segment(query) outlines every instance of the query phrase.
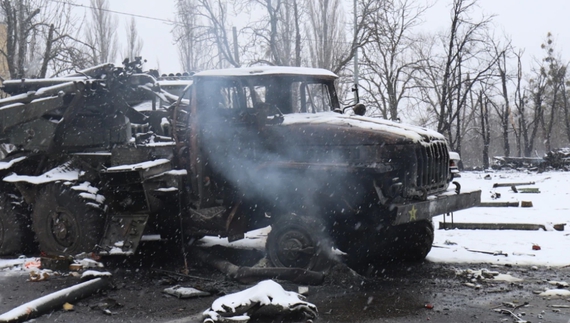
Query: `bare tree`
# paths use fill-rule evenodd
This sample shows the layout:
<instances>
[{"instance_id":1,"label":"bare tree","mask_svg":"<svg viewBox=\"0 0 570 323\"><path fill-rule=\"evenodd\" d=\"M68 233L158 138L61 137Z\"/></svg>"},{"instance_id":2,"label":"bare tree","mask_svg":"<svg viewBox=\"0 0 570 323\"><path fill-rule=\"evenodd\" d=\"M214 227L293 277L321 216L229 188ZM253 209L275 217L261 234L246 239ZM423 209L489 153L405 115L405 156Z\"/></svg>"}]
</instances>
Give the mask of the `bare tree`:
<instances>
[{"instance_id":1,"label":"bare tree","mask_svg":"<svg viewBox=\"0 0 570 323\"><path fill-rule=\"evenodd\" d=\"M132 16L130 23L126 27L127 41L125 50L124 54L124 58L128 58L131 61L135 60L135 57L140 56L144 42L143 41L138 34L135 18Z\"/></svg>"},{"instance_id":2,"label":"bare tree","mask_svg":"<svg viewBox=\"0 0 570 323\"><path fill-rule=\"evenodd\" d=\"M465 120L461 120L463 115L473 115L462 110L468 107L467 106L469 96L475 85L486 78L490 77L492 69L498 58L488 49L491 38L488 33L490 18L484 17L474 21L470 16L470 11L476 5L476 0L453 0L451 12L451 25L448 33L441 38L444 48L444 57L424 56L427 60L423 60L422 74L416 80L423 89L424 94L430 97L423 102L437 103L431 106L436 117L437 130L446 135L453 150L461 151L462 136L464 132ZM432 91L436 94L428 94Z\"/></svg>"},{"instance_id":3,"label":"bare tree","mask_svg":"<svg viewBox=\"0 0 570 323\"><path fill-rule=\"evenodd\" d=\"M546 152L552 150L552 135L559 111L561 110L563 96L561 91L564 91L564 84L566 81L566 64L562 64L558 54L556 54L551 33L548 33L545 43L540 46L546 51L546 55L543 59L543 65L541 65L539 73L546 79L545 88L546 95L544 108L540 116L540 121L543 134Z\"/></svg>"},{"instance_id":4,"label":"bare tree","mask_svg":"<svg viewBox=\"0 0 570 323\"><path fill-rule=\"evenodd\" d=\"M0 54L5 58L6 66L9 72L8 77L14 78L31 77L46 77L48 70L56 74L60 67L67 69L73 68L73 64L65 60L65 53L71 45L69 41L74 39L72 31L76 29L77 22L72 14L70 5L65 3L55 3L44 0L23 0L11 1L5 0L0 2L0 13L3 17L6 30L6 43L0 47Z\"/></svg>"},{"instance_id":5,"label":"bare tree","mask_svg":"<svg viewBox=\"0 0 570 323\"><path fill-rule=\"evenodd\" d=\"M482 155L483 165L484 169L488 169L490 165L489 160L490 155L489 153L489 149L491 142L491 129L490 120L491 112L489 106L491 101L485 94L482 88L477 95L477 101L473 103L473 99L471 95L472 106L479 106L479 111L480 134L483 140Z\"/></svg>"},{"instance_id":6,"label":"bare tree","mask_svg":"<svg viewBox=\"0 0 570 323\"><path fill-rule=\"evenodd\" d=\"M109 10L109 6L107 0L90 0L91 8L91 19L87 22L85 31L86 43L89 48L91 64L95 65L115 61L118 46L117 33L118 20Z\"/></svg>"},{"instance_id":7,"label":"bare tree","mask_svg":"<svg viewBox=\"0 0 570 323\"><path fill-rule=\"evenodd\" d=\"M22 78L28 75L26 65L30 43L37 27L37 18L40 12L40 9L37 3L23 0L13 1L4 0L0 4L6 25L6 46L1 51L7 62L9 74L11 78Z\"/></svg>"},{"instance_id":8,"label":"bare tree","mask_svg":"<svg viewBox=\"0 0 570 323\"><path fill-rule=\"evenodd\" d=\"M252 59L254 63L263 62L274 65L297 66L301 66L301 21L303 14L299 7L299 0L284 1L282 0L253 0L255 4L263 9L266 14L257 22L250 27L255 38L254 42L258 44L262 43L265 50L261 50L262 57ZM256 6L253 10L257 10Z\"/></svg>"},{"instance_id":9,"label":"bare tree","mask_svg":"<svg viewBox=\"0 0 570 323\"><path fill-rule=\"evenodd\" d=\"M197 0L177 0L176 5L176 24L173 31L179 52L180 61L184 71L190 72L214 67L218 63L217 59L214 63L212 53L216 53L218 47L214 43L209 41L209 28L200 24L202 14L200 13Z\"/></svg>"},{"instance_id":10,"label":"bare tree","mask_svg":"<svg viewBox=\"0 0 570 323\"><path fill-rule=\"evenodd\" d=\"M366 18L366 27L370 36L368 44L363 47L364 59L362 77L365 81L363 86L368 95L367 96L379 109L384 119L399 120L398 112L400 103L413 85L413 74L417 71L418 59L414 53L417 40L411 30L419 25L421 16L428 7L417 5L409 0L389 0L376 2L370 13Z\"/></svg>"},{"instance_id":11,"label":"bare tree","mask_svg":"<svg viewBox=\"0 0 570 323\"><path fill-rule=\"evenodd\" d=\"M205 42L216 45L217 55L211 55L218 58L218 67L224 67L225 63L235 67L241 66L239 59L235 54L234 46L232 44L233 35L230 37L228 18L228 2L221 0L196 0L197 14L205 20L205 27L207 32L204 36Z\"/></svg>"},{"instance_id":12,"label":"bare tree","mask_svg":"<svg viewBox=\"0 0 570 323\"><path fill-rule=\"evenodd\" d=\"M501 128L503 143L504 156L510 156L510 150L509 131L511 124L512 115L511 111L509 91L509 82L511 78L507 71L508 66L507 59L507 53L512 52L510 45L502 46L494 42L493 43L494 52L497 59L496 69L498 76L500 87L499 93L500 91L503 102L501 105L492 100L489 102L493 107L498 117Z\"/></svg>"},{"instance_id":13,"label":"bare tree","mask_svg":"<svg viewBox=\"0 0 570 323\"><path fill-rule=\"evenodd\" d=\"M310 65L316 67L326 68L338 74L351 62L357 50L367 43L368 39L368 35L365 28L366 24L366 19L370 13L373 6L378 1L374 0L358 0L357 22L351 36L347 36L344 18L344 11L342 7L342 1L338 0L317 0L315 1L308 1L306 5L308 12L306 27L306 35L308 42L306 46L308 48Z\"/></svg>"}]
</instances>

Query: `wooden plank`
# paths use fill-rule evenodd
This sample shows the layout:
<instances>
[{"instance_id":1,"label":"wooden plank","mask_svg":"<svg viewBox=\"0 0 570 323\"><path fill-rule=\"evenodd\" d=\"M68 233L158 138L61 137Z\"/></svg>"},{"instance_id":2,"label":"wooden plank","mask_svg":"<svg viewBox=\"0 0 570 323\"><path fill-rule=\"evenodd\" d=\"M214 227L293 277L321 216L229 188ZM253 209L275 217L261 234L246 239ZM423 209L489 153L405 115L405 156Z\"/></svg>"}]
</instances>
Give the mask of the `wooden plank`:
<instances>
[{"instance_id":1,"label":"wooden plank","mask_svg":"<svg viewBox=\"0 0 570 323\"><path fill-rule=\"evenodd\" d=\"M519 206L519 202L518 201L516 202L481 202L479 205L479 207L517 207Z\"/></svg>"},{"instance_id":2,"label":"wooden plank","mask_svg":"<svg viewBox=\"0 0 570 323\"><path fill-rule=\"evenodd\" d=\"M456 222L452 223L448 222L439 222L439 229L456 229L479 230L538 230L542 229L542 230L546 231L546 226L539 224L515 223L460 223Z\"/></svg>"},{"instance_id":3,"label":"wooden plank","mask_svg":"<svg viewBox=\"0 0 570 323\"><path fill-rule=\"evenodd\" d=\"M493 186L494 188L499 187L507 187L516 186L529 185L533 185L536 183L534 182L521 182L517 183L497 183L493 184Z\"/></svg>"}]
</instances>

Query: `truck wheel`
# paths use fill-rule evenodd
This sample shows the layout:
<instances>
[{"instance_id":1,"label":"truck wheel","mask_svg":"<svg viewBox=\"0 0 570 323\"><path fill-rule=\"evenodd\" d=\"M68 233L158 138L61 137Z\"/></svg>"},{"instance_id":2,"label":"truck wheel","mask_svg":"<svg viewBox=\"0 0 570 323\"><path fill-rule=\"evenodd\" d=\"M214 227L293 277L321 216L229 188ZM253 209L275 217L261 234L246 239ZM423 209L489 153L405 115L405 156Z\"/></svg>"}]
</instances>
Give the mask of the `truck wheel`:
<instances>
[{"instance_id":1,"label":"truck wheel","mask_svg":"<svg viewBox=\"0 0 570 323\"><path fill-rule=\"evenodd\" d=\"M281 218L272 224L272 229L268 236L266 244L266 249L267 255L271 263L276 267L288 267L301 268L311 270L315 268L323 258L327 257L329 253L327 249L330 249L330 244L324 233L325 227L319 219L306 216L301 216L294 214L281 217Z\"/></svg>"},{"instance_id":2,"label":"truck wheel","mask_svg":"<svg viewBox=\"0 0 570 323\"><path fill-rule=\"evenodd\" d=\"M40 250L50 255L75 255L82 252L89 252L93 251L103 235L105 217L104 212L100 206L92 201L85 199L80 195L81 191L75 191L69 186L58 183L50 183L40 190L34 206L32 226L39 244Z\"/></svg>"},{"instance_id":3,"label":"truck wheel","mask_svg":"<svg viewBox=\"0 0 570 323\"><path fill-rule=\"evenodd\" d=\"M434 238L434 231L433 224L428 221L419 221L398 226L398 233L399 247L400 251L401 259L410 262L422 262L431 250Z\"/></svg>"},{"instance_id":4,"label":"truck wheel","mask_svg":"<svg viewBox=\"0 0 570 323\"><path fill-rule=\"evenodd\" d=\"M26 214L25 209L22 205L23 201L19 201L16 195L6 193L2 193L0 196L0 256L21 254L22 252L29 251L27 247L32 246L33 236L30 227L30 219Z\"/></svg>"}]
</instances>

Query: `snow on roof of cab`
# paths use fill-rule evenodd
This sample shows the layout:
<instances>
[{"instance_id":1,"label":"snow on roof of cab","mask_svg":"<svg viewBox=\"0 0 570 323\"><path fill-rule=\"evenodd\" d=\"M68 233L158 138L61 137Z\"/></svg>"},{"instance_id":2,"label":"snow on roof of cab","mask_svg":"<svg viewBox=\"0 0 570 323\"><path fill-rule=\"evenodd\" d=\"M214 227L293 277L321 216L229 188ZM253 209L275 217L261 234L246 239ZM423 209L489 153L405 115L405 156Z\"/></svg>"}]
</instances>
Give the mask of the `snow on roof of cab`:
<instances>
[{"instance_id":1,"label":"snow on roof of cab","mask_svg":"<svg viewBox=\"0 0 570 323\"><path fill-rule=\"evenodd\" d=\"M213 76L242 76L265 75L297 75L312 76L330 78L339 78L336 74L328 70L319 68L294 67L286 66L255 66L253 67L247 67L223 69L211 70L203 71L195 74L194 77Z\"/></svg>"}]
</instances>

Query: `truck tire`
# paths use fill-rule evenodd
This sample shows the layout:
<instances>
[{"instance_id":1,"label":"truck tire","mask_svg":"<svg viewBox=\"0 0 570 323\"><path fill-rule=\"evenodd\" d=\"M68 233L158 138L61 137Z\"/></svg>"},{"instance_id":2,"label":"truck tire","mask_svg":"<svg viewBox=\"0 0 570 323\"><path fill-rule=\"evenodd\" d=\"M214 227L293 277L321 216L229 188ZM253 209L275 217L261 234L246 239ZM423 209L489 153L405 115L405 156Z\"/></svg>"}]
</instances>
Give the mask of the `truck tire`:
<instances>
[{"instance_id":1,"label":"truck tire","mask_svg":"<svg viewBox=\"0 0 570 323\"><path fill-rule=\"evenodd\" d=\"M59 183L50 183L40 190L35 202L32 219L32 226L41 251L49 255L74 255L84 252L92 252L100 241L104 232L105 215L103 209L95 203L91 203L80 195L81 191L75 191L70 186Z\"/></svg>"},{"instance_id":2,"label":"truck tire","mask_svg":"<svg viewBox=\"0 0 570 323\"><path fill-rule=\"evenodd\" d=\"M345 235L351 239L343 242L340 250L347 252L347 265L353 269L359 272L365 273L373 267L381 267L392 263L411 262L419 262L423 261L431 249L434 237L434 231L432 223L425 220L411 223L387 227L379 231L354 233Z\"/></svg>"},{"instance_id":3,"label":"truck tire","mask_svg":"<svg viewBox=\"0 0 570 323\"><path fill-rule=\"evenodd\" d=\"M408 262L422 262L431 250L434 238L434 231L433 224L428 221L419 221L398 226L398 240L402 240L399 243L399 255L401 255L401 259Z\"/></svg>"},{"instance_id":4,"label":"truck tire","mask_svg":"<svg viewBox=\"0 0 570 323\"><path fill-rule=\"evenodd\" d=\"M16 195L7 193L0 194L0 256L11 255L18 255L31 249L33 239L33 235L30 226L30 220L23 205L23 201L19 200Z\"/></svg>"},{"instance_id":5,"label":"truck tire","mask_svg":"<svg viewBox=\"0 0 570 323\"><path fill-rule=\"evenodd\" d=\"M329 240L325 233L325 227L321 220L311 217L294 214L283 216L270 226L272 226L271 232L268 235L266 245L266 251L270 262L276 267L281 267L300 268L309 270L313 270L327 258L329 258L331 248Z\"/></svg>"}]
</instances>

